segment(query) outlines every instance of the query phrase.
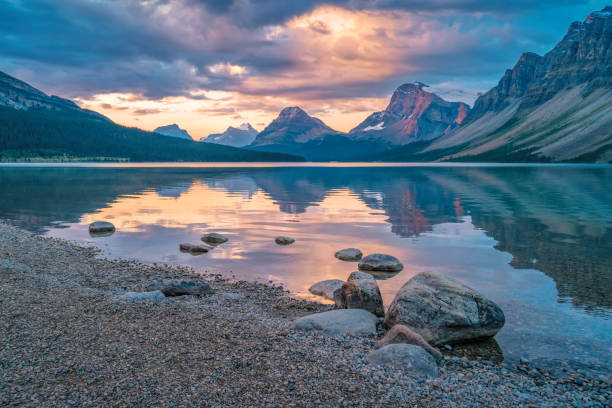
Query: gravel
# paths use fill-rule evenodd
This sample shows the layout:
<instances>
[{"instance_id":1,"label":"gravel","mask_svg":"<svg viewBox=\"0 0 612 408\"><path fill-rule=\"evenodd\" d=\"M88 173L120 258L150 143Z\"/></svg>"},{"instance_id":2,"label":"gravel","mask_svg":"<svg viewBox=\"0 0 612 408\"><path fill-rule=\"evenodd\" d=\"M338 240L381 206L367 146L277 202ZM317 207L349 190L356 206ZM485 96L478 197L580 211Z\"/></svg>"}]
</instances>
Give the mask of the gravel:
<instances>
[{"instance_id":1,"label":"gravel","mask_svg":"<svg viewBox=\"0 0 612 408\"><path fill-rule=\"evenodd\" d=\"M366 357L382 334L361 338L297 331L291 328L294 319L308 314L329 310L330 306L296 299L281 288L255 283L227 280L218 275L197 275L189 268L142 264L133 261L100 259L98 250L55 239L39 237L0 223L0 406L169 406L180 407L203 406L271 406L378 407L388 406L493 407L528 406L541 407L582 406L604 407L612 400L609 377L582 377L578 374L556 378L530 367L510 368L487 361L446 356L436 379L414 378L403 369L369 364ZM153 281L163 279L206 280L215 292L207 295L170 297L158 302L120 302L117 297L127 292L143 292Z\"/></svg>"}]
</instances>

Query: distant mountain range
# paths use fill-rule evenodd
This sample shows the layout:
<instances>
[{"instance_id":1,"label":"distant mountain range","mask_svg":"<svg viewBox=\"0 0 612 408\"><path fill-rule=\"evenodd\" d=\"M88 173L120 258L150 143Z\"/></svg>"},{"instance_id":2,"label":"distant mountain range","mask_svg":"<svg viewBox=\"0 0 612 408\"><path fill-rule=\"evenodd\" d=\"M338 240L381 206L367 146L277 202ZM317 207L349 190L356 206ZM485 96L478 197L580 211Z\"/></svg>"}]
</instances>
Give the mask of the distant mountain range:
<instances>
[{"instance_id":1,"label":"distant mountain range","mask_svg":"<svg viewBox=\"0 0 612 408\"><path fill-rule=\"evenodd\" d=\"M229 126L223 133L211 134L208 136L200 139L200 142L205 142L237 147L243 147L251 144L254 140L258 133L259 132L248 123L244 123L237 127Z\"/></svg>"},{"instance_id":2,"label":"distant mountain range","mask_svg":"<svg viewBox=\"0 0 612 408\"><path fill-rule=\"evenodd\" d=\"M585 21L572 23L565 37L549 52L542 56L532 53L524 53L513 68L507 70L497 85L476 100L472 109L464 103L447 101L425 89L426 85L418 82L403 84L395 90L386 109L372 114L348 133L338 132L295 105L284 109L260 134L248 124L229 128L224 132L207 136L194 144L186 131L174 125L157 128L154 133L119 126L98 113L80 108L71 101L44 93L19 80L0 72L0 160L25 158L76 157L138 160L145 161L178 160L299 160L296 156L315 161L469 161L494 162L612 162L612 6L590 14Z\"/></svg>"},{"instance_id":3,"label":"distant mountain range","mask_svg":"<svg viewBox=\"0 0 612 408\"><path fill-rule=\"evenodd\" d=\"M179 138L189 140L193 140L193 139L186 130L182 129L176 124L170 124L172 125L162 126L157 128L152 132L166 136Z\"/></svg>"}]
</instances>

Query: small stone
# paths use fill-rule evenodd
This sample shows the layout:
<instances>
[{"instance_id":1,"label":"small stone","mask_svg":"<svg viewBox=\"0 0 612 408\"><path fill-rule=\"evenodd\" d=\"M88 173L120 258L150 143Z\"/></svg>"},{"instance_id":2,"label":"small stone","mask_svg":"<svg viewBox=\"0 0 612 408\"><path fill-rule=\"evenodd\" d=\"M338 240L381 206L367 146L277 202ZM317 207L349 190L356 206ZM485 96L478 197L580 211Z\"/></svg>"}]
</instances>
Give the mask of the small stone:
<instances>
[{"instance_id":1,"label":"small stone","mask_svg":"<svg viewBox=\"0 0 612 408\"><path fill-rule=\"evenodd\" d=\"M451 351L453 350L451 349L453 349L451 345L447 344L445 344L444 347L446 350Z\"/></svg>"},{"instance_id":2,"label":"small stone","mask_svg":"<svg viewBox=\"0 0 612 408\"><path fill-rule=\"evenodd\" d=\"M89 231L90 235L99 236L105 236L112 235L115 231L115 227L112 223L104 221L97 221L89 224Z\"/></svg>"},{"instance_id":3,"label":"small stone","mask_svg":"<svg viewBox=\"0 0 612 408\"><path fill-rule=\"evenodd\" d=\"M378 364L401 369L408 374L412 376L425 377L438 377L438 367L432 356L422 348L418 346L410 344L391 344L371 352L367 357L368 361L373 364Z\"/></svg>"},{"instance_id":4,"label":"small stone","mask_svg":"<svg viewBox=\"0 0 612 408\"><path fill-rule=\"evenodd\" d=\"M182 252L185 252L198 255L203 253L207 253L211 248L207 246L203 245L198 245L186 243L182 243L178 246Z\"/></svg>"},{"instance_id":5,"label":"small stone","mask_svg":"<svg viewBox=\"0 0 612 408\"><path fill-rule=\"evenodd\" d=\"M398 272L402 270L403 266L398 259L390 255L382 254L372 254L365 257L359 262L358 269L362 271L390 272Z\"/></svg>"},{"instance_id":6,"label":"small stone","mask_svg":"<svg viewBox=\"0 0 612 408\"><path fill-rule=\"evenodd\" d=\"M344 261L359 261L362 257L362 253L359 249L355 248L346 248L336 252L334 255L337 258Z\"/></svg>"},{"instance_id":7,"label":"small stone","mask_svg":"<svg viewBox=\"0 0 612 408\"><path fill-rule=\"evenodd\" d=\"M172 279L173 280L165 280L154 282L150 287L150 289L156 289L161 291L165 296L170 297L189 295L199 296L212 293L213 291L209 284L207 282Z\"/></svg>"},{"instance_id":8,"label":"small stone","mask_svg":"<svg viewBox=\"0 0 612 408\"><path fill-rule=\"evenodd\" d=\"M211 244L220 244L228 241L227 237L218 233L210 233L203 235L201 238L202 241Z\"/></svg>"},{"instance_id":9,"label":"small stone","mask_svg":"<svg viewBox=\"0 0 612 408\"><path fill-rule=\"evenodd\" d=\"M275 240L276 244L281 245L289 245L295 242L295 239L285 236L279 236L275 238Z\"/></svg>"}]
</instances>

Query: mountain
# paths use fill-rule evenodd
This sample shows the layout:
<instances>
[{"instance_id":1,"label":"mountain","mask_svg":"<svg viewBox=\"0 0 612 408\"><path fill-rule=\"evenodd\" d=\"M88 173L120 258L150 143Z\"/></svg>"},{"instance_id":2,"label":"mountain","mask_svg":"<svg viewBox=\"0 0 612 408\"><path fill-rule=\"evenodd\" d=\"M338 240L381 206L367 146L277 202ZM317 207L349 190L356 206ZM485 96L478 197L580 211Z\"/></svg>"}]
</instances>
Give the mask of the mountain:
<instances>
[{"instance_id":1,"label":"mountain","mask_svg":"<svg viewBox=\"0 0 612 408\"><path fill-rule=\"evenodd\" d=\"M152 132L166 136L180 138L182 139L193 140L192 138L186 130L182 129L176 124L172 124L165 126L158 127Z\"/></svg>"},{"instance_id":2,"label":"mountain","mask_svg":"<svg viewBox=\"0 0 612 408\"><path fill-rule=\"evenodd\" d=\"M248 123L243 123L238 128L230 126L222 133L212 134L204 138L200 138L200 142L212 143L237 147L243 147L251 144L255 139L258 133L259 132Z\"/></svg>"},{"instance_id":3,"label":"mountain","mask_svg":"<svg viewBox=\"0 0 612 408\"><path fill-rule=\"evenodd\" d=\"M524 53L513 68L507 70L498 85L477 99L472 110L460 127L433 142L420 151L407 147L383 154L378 158L384 160L390 157L424 160L501 161L551 161L612 162L612 7L590 14L585 21L572 23L563 39L550 51L542 56L532 53Z\"/></svg>"},{"instance_id":4,"label":"mountain","mask_svg":"<svg viewBox=\"0 0 612 408\"><path fill-rule=\"evenodd\" d=\"M73 115L96 120L111 121L99 113L84 109L82 109L76 104L73 101L55 96L50 96L22 81L6 74L0 71L0 107L8 108L21 111L37 111L44 110L69 113Z\"/></svg>"},{"instance_id":5,"label":"mountain","mask_svg":"<svg viewBox=\"0 0 612 408\"><path fill-rule=\"evenodd\" d=\"M349 138L356 140L368 140L377 141L393 146L403 145L415 142L428 141L448 133L454 128L461 124L470 110L469 106L461 102L448 102L433 93L422 90L427 85L417 82L404 84L396 89L387 108L383 111L373 113L360 124L349 132Z\"/></svg>"},{"instance_id":6,"label":"mountain","mask_svg":"<svg viewBox=\"0 0 612 408\"><path fill-rule=\"evenodd\" d=\"M99 161L103 160L148 161L300 161L300 157L274 153L258 152L207 143L200 143L118 125L98 113L82 109L69 100L47 95L22 81L0 72L0 161L77 160Z\"/></svg>"}]
</instances>

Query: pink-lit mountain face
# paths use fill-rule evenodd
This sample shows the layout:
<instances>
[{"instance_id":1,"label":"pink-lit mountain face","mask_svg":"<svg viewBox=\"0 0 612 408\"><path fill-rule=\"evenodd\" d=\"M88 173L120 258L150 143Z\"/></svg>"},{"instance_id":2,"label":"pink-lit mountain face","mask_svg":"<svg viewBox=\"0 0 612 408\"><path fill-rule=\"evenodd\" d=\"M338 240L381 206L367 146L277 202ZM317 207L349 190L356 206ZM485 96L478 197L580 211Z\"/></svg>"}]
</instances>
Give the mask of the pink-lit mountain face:
<instances>
[{"instance_id":1,"label":"pink-lit mountain face","mask_svg":"<svg viewBox=\"0 0 612 408\"><path fill-rule=\"evenodd\" d=\"M360 124L349 132L349 137L356 140L373 140L392 145L403 145L419 141L428 141L446 134L462 123L470 110L469 106L461 102L448 102L433 93L423 90L425 85L418 83L406 83L396 89L387 108L383 111L373 113Z\"/></svg>"}]
</instances>

